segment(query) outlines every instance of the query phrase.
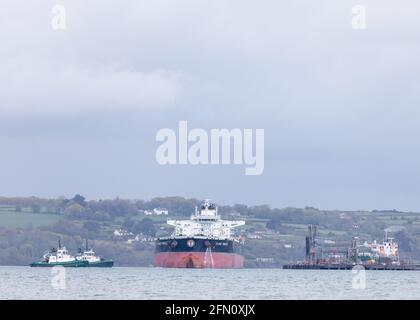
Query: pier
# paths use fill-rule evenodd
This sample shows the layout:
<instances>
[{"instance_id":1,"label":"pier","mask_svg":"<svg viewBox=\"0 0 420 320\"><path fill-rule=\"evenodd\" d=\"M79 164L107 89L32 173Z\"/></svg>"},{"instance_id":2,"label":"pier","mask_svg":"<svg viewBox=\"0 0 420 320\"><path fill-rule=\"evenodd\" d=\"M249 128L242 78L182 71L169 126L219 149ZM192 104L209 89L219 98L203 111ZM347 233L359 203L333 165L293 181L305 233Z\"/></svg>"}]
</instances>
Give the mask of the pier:
<instances>
[{"instance_id":1,"label":"pier","mask_svg":"<svg viewBox=\"0 0 420 320\"><path fill-rule=\"evenodd\" d=\"M376 264L372 265L368 264L313 264L297 263L295 264L289 264L283 265L283 269L293 269L316 270L351 270L355 267L360 266L367 270L385 270L406 271L420 271L420 266L407 264L408 265L388 265Z\"/></svg>"},{"instance_id":2,"label":"pier","mask_svg":"<svg viewBox=\"0 0 420 320\"><path fill-rule=\"evenodd\" d=\"M384 270L407 271L420 271L420 266L406 261L399 260L398 244L386 234L383 242L379 243L375 241L371 244L367 243L363 246L359 245L359 237L354 237L348 247L340 254L335 253L323 257L324 251L317 240L317 227L313 225L308 225L308 234L305 239L306 244L305 249L306 256L304 261L291 264L283 265L283 269L320 270L351 270L354 268L361 267L366 270Z\"/></svg>"}]
</instances>

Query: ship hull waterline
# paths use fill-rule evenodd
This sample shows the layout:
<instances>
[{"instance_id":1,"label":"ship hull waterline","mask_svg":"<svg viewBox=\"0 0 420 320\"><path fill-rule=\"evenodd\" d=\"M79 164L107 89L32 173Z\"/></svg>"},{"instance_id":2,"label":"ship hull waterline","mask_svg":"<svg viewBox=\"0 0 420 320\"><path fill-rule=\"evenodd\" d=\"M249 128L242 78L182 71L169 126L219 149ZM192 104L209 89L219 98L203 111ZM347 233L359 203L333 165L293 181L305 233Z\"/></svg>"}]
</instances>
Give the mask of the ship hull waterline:
<instances>
[{"instance_id":1,"label":"ship hull waterline","mask_svg":"<svg viewBox=\"0 0 420 320\"><path fill-rule=\"evenodd\" d=\"M214 268L218 269L237 268L243 268L244 264L244 257L235 253L225 253L213 252L210 257L204 252L163 252L159 253L156 253L154 257L154 267L173 268Z\"/></svg>"}]
</instances>

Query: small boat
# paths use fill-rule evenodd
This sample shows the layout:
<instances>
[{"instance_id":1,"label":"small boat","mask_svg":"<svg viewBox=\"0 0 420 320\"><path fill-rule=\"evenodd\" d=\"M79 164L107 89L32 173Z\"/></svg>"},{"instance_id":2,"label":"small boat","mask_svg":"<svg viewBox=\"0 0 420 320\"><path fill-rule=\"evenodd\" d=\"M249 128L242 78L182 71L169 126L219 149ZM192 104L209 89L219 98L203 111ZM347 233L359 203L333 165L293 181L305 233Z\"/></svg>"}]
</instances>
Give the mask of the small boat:
<instances>
[{"instance_id":1,"label":"small boat","mask_svg":"<svg viewBox=\"0 0 420 320\"><path fill-rule=\"evenodd\" d=\"M107 260L100 257L96 255L94 251L88 247L88 240L86 240L85 249L82 253L82 249L79 249L79 253L76 257L76 260L82 262L87 262L86 268L87 267L113 267L114 262L112 261L114 260Z\"/></svg>"},{"instance_id":2,"label":"small boat","mask_svg":"<svg viewBox=\"0 0 420 320\"><path fill-rule=\"evenodd\" d=\"M30 267L52 267L56 266L71 267L84 267L88 266L88 261L83 261L77 260L74 256L70 255L66 248L61 246L61 243L59 239L58 248L59 249L53 248L48 252L43 255L42 261L30 263Z\"/></svg>"}]
</instances>

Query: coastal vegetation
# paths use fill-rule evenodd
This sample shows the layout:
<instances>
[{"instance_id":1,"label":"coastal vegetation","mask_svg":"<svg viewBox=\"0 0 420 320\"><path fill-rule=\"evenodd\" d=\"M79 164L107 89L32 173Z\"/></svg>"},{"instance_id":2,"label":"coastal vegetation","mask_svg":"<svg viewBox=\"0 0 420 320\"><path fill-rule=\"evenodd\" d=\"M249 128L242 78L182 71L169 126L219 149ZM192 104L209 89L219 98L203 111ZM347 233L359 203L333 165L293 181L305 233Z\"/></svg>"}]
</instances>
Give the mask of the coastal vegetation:
<instances>
[{"instance_id":1,"label":"coastal vegetation","mask_svg":"<svg viewBox=\"0 0 420 320\"><path fill-rule=\"evenodd\" d=\"M70 198L43 199L34 197L0 197L0 265L26 265L42 256L45 251L56 245L58 238L73 252L83 246L84 239L88 238L97 253L115 260L116 266L151 266L154 247L153 238L171 233L171 227L166 224L166 219L187 218L200 203L200 199L188 199L180 197L161 197L148 200L111 199L99 200L88 200L80 194ZM357 236L363 241L381 240L387 230L399 242L401 256L412 261L420 260L420 213L412 212L401 212L394 209L388 210L358 211L323 210L314 207L296 208L272 208L267 205L249 206L242 204L227 205L219 204L219 212L225 219L245 219L247 224L238 232L246 237L243 253L246 267L279 267L283 264L303 258L306 232L308 223L318 225L320 243L333 250L342 250L350 242L352 237ZM155 208L167 208L169 215L151 215L145 214ZM129 236L115 236L115 230L125 230Z\"/></svg>"}]
</instances>

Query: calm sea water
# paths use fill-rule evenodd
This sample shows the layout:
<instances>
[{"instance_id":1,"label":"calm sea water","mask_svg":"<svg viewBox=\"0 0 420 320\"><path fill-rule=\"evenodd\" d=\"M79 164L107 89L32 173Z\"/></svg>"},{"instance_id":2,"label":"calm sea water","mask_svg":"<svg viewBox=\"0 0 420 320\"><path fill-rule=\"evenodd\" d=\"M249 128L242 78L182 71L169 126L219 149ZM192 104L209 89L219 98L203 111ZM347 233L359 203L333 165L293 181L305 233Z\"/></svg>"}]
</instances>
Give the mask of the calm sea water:
<instances>
[{"instance_id":1,"label":"calm sea water","mask_svg":"<svg viewBox=\"0 0 420 320\"><path fill-rule=\"evenodd\" d=\"M96 269L96 268L65 269L65 290L50 268L10 267L0 267L0 299L171 299L318 299L420 299L420 272L412 271L366 271L366 289L353 289L353 276L351 271L315 270L248 269L236 270L194 269L129 268Z\"/></svg>"}]
</instances>

